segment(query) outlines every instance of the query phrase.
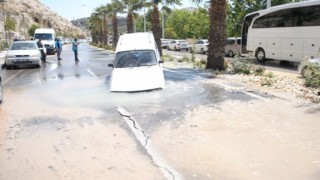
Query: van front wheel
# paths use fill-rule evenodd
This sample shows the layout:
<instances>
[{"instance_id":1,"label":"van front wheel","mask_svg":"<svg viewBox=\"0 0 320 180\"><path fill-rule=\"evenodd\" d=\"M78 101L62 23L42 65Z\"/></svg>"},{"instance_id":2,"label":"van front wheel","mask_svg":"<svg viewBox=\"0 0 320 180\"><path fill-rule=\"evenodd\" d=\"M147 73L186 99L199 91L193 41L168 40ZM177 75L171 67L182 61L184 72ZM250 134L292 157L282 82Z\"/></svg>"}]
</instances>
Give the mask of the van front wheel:
<instances>
[{"instance_id":1,"label":"van front wheel","mask_svg":"<svg viewBox=\"0 0 320 180\"><path fill-rule=\"evenodd\" d=\"M234 55L233 51L230 50L228 53L229 58L230 57L234 57Z\"/></svg>"},{"instance_id":2,"label":"van front wheel","mask_svg":"<svg viewBox=\"0 0 320 180\"><path fill-rule=\"evenodd\" d=\"M261 63L265 62L266 61L265 56L265 51L261 48L257 50L256 55L257 60Z\"/></svg>"}]
</instances>

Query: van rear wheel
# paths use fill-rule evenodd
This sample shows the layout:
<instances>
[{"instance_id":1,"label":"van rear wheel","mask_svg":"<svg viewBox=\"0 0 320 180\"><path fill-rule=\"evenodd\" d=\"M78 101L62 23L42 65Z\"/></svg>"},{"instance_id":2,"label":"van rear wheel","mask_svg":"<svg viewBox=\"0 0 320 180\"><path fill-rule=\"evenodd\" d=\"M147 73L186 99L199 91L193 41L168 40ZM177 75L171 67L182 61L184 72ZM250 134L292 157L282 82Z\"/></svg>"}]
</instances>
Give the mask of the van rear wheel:
<instances>
[{"instance_id":1,"label":"van rear wheel","mask_svg":"<svg viewBox=\"0 0 320 180\"><path fill-rule=\"evenodd\" d=\"M229 58L230 57L234 57L234 55L233 51L230 50L228 53Z\"/></svg>"},{"instance_id":2,"label":"van rear wheel","mask_svg":"<svg viewBox=\"0 0 320 180\"><path fill-rule=\"evenodd\" d=\"M260 63L264 63L266 61L265 56L265 51L261 48L259 48L256 53L256 57L257 59Z\"/></svg>"},{"instance_id":3,"label":"van rear wheel","mask_svg":"<svg viewBox=\"0 0 320 180\"><path fill-rule=\"evenodd\" d=\"M202 47L200 51L201 54L205 54L204 49Z\"/></svg>"}]
</instances>

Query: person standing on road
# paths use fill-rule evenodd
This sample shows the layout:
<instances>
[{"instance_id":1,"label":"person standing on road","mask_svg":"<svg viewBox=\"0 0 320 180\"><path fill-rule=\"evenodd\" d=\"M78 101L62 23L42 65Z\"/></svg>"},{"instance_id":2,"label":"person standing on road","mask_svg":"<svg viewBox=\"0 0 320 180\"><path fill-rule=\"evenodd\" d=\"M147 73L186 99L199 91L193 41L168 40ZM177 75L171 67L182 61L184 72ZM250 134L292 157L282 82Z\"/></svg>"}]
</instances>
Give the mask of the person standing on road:
<instances>
[{"instance_id":1,"label":"person standing on road","mask_svg":"<svg viewBox=\"0 0 320 180\"><path fill-rule=\"evenodd\" d=\"M78 45L80 44L77 39L78 38L74 38L74 40L72 44L72 50L74 51L75 59L76 62L79 61L78 56Z\"/></svg>"},{"instance_id":2,"label":"person standing on road","mask_svg":"<svg viewBox=\"0 0 320 180\"><path fill-rule=\"evenodd\" d=\"M58 60L62 60L60 56L61 54L62 48L62 44L60 38L56 38L55 44L56 52L57 52L57 56Z\"/></svg>"},{"instance_id":3,"label":"person standing on road","mask_svg":"<svg viewBox=\"0 0 320 180\"><path fill-rule=\"evenodd\" d=\"M39 49L41 53L41 59L45 64L46 60L46 53L44 52L44 48L45 48L41 41L41 40L40 38L37 42L37 46Z\"/></svg>"}]
</instances>

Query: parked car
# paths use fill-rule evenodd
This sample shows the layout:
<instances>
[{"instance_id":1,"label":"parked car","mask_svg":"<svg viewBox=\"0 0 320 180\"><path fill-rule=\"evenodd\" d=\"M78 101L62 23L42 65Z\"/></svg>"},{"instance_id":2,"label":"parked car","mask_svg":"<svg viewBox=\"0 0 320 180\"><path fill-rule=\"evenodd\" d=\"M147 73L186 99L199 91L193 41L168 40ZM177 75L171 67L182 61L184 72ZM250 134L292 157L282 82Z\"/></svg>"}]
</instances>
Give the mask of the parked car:
<instances>
[{"instance_id":1,"label":"parked car","mask_svg":"<svg viewBox=\"0 0 320 180\"><path fill-rule=\"evenodd\" d=\"M208 50L208 44L209 46L208 40L204 39L198 39L200 40L196 40L193 46L190 46L190 52L205 54Z\"/></svg>"},{"instance_id":2,"label":"parked car","mask_svg":"<svg viewBox=\"0 0 320 180\"><path fill-rule=\"evenodd\" d=\"M234 57L236 54L240 54L240 50L241 38L237 37L229 37L231 38L227 38L225 48L225 54L230 57Z\"/></svg>"},{"instance_id":3,"label":"parked car","mask_svg":"<svg viewBox=\"0 0 320 180\"><path fill-rule=\"evenodd\" d=\"M306 71L306 70L310 64L320 67L320 58L315 58L317 59L310 59L302 61L300 63L298 67L298 71L304 78Z\"/></svg>"},{"instance_id":4,"label":"parked car","mask_svg":"<svg viewBox=\"0 0 320 180\"><path fill-rule=\"evenodd\" d=\"M169 43L173 40L171 39L161 39L161 47L164 49L168 48Z\"/></svg>"},{"instance_id":5,"label":"parked car","mask_svg":"<svg viewBox=\"0 0 320 180\"><path fill-rule=\"evenodd\" d=\"M169 43L168 48L168 50L173 50L178 51L178 50L180 51L184 49L184 50L188 51L189 49L189 45L187 41L185 40L173 40Z\"/></svg>"},{"instance_id":6,"label":"parked car","mask_svg":"<svg viewBox=\"0 0 320 180\"><path fill-rule=\"evenodd\" d=\"M2 71L1 73L2 68L0 66L0 105L2 103L3 99L3 93L2 80Z\"/></svg>"},{"instance_id":7,"label":"parked car","mask_svg":"<svg viewBox=\"0 0 320 180\"><path fill-rule=\"evenodd\" d=\"M117 44L116 48L115 59L113 64L108 64L108 66L113 68L110 79L110 91L127 92L142 91L156 89L163 89L165 85L162 63L158 49L152 33L148 32L149 33L133 33L121 35Z\"/></svg>"},{"instance_id":8,"label":"parked car","mask_svg":"<svg viewBox=\"0 0 320 180\"><path fill-rule=\"evenodd\" d=\"M36 66L41 67L41 54L36 44L36 42L32 41L17 41L12 43L6 55L5 61L5 65L8 67L23 66Z\"/></svg>"},{"instance_id":9,"label":"parked car","mask_svg":"<svg viewBox=\"0 0 320 180\"><path fill-rule=\"evenodd\" d=\"M5 57L7 53L7 49L5 50L0 52L0 69L5 63Z\"/></svg>"}]
</instances>

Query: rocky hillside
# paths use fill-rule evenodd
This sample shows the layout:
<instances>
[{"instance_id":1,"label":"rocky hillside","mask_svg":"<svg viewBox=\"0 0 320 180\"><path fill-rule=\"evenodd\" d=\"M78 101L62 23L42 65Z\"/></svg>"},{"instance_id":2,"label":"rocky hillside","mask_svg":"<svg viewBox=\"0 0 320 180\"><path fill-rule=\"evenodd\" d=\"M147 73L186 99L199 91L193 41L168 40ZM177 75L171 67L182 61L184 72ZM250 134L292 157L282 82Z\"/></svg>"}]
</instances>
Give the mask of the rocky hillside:
<instances>
[{"instance_id":1,"label":"rocky hillside","mask_svg":"<svg viewBox=\"0 0 320 180\"><path fill-rule=\"evenodd\" d=\"M0 16L0 39L4 39L4 16L13 18L16 23L16 32L10 32L10 37L13 38L17 37L22 39L27 38L32 38L28 34L28 29L34 24L42 28L53 28L58 34L71 37L80 36L85 36L85 32L79 28L75 26L69 21L65 18L62 17L55 12L51 11L51 9L40 2L40 0L5 0L7 1L3 4L4 12L2 12L2 6L0 6L1 11Z\"/></svg>"}]
</instances>

